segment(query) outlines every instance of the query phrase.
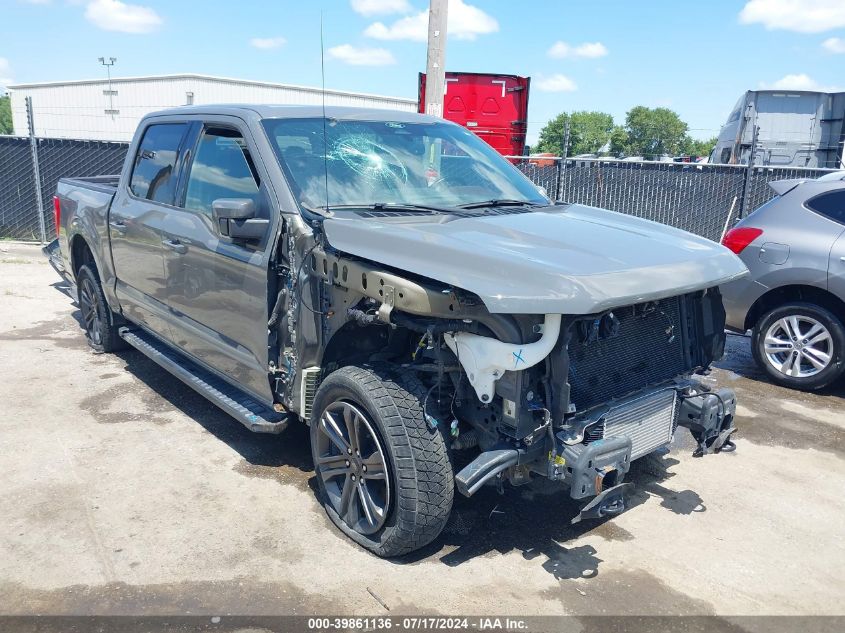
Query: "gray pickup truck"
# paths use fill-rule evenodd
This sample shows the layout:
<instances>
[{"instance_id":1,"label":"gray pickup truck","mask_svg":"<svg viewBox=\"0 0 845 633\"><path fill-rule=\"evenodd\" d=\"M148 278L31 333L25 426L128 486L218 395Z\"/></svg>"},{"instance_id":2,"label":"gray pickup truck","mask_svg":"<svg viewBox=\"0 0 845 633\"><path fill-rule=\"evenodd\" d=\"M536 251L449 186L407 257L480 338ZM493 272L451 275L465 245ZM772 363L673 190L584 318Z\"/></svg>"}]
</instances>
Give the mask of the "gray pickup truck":
<instances>
[{"instance_id":1,"label":"gray pickup truck","mask_svg":"<svg viewBox=\"0 0 845 633\"><path fill-rule=\"evenodd\" d=\"M107 353L129 343L255 432L278 433L299 420L309 425L312 455L322 504L333 522L358 544L383 557L417 550L437 537L450 515L454 489L469 497L485 484L517 486L542 476L557 482L584 505L573 521L621 513L632 483L622 483L632 461L668 445L679 425L692 431L699 455L733 449L735 397L728 389L712 390L694 378L723 354L725 314L718 285L747 274L744 264L724 247L678 230L597 208L553 202L506 160L463 127L424 115L337 107L281 106L208 106L179 108L146 116L139 125L120 176L60 180L55 202L60 238L46 249L54 265L76 288L87 337L93 349Z\"/></svg>"}]
</instances>

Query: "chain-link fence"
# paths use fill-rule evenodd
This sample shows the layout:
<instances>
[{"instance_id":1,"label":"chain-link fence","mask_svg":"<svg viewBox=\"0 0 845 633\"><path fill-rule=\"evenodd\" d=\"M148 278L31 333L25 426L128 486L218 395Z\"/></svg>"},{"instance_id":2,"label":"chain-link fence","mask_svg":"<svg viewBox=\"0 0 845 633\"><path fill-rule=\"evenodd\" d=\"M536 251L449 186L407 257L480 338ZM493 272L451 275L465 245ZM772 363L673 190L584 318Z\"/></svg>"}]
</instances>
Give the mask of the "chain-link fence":
<instances>
[{"instance_id":1,"label":"chain-link fence","mask_svg":"<svg viewBox=\"0 0 845 633\"><path fill-rule=\"evenodd\" d=\"M52 197L56 191L57 183L60 178L72 176L83 177L117 174L122 170L129 143L44 138L38 140L38 150L41 184L41 194L44 206L47 211L46 229L49 240L55 235L54 218L52 212Z\"/></svg>"},{"instance_id":2,"label":"chain-link fence","mask_svg":"<svg viewBox=\"0 0 845 633\"><path fill-rule=\"evenodd\" d=\"M545 188L549 195L563 201L605 208L670 225L717 241L733 223L775 195L773 190L767 186L770 181L793 178L814 178L834 170L824 169L764 167L737 165L613 160L609 159L564 159L545 157L532 158L514 158L519 169L535 183Z\"/></svg>"},{"instance_id":3,"label":"chain-link fence","mask_svg":"<svg viewBox=\"0 0 845 633\"><path fill-rule=\"evenodd\" d=\"M686 163L665 163L610 161L578 161L567 161L562 170L562 180L559 198L568 202L575 202L613 210L652 220L689 231L713 240L718 240L731 212L735 218L740 208L745 171L729 166L707 167Z\"/></svg>"},{"instance_id":4,"label":"chain-link fence","mask_svg":"<svg viewBox=\"0 0 845 633\"><path fill-rule=\"evenodd\" d=\"M777 167L756 167L751 167L746 195L745 213L749 213L774 196L774 191L768 186L768 182L787 179L807 179L816 178L830 172L841 171L836 169Z\"/></svg>"},{"instance_id":5,"label":"chain-link fence","mask_svg":"<svg viewBox=\"0 0 845 633\"><path fill-rule=\"evenodd\" d=\"M39 239L39 225L35 189L35 181L29 140L25 138L7 137L0 137L0 237L34 240Z\"/></svg>"},{"instance_id":6,"label":"chain-link fence","mask_svg":"<svg viewBox=\"0 0 845 633\"><path fill-rule=\"evenodd\" d=\"M521 157L517 159L516 165L519 170L535 184L544 188L548 196L554 198L558 197L560 189L561 165L560 159L535 159L529 160Z\"/></svg>"},{"instance_id":7,"label":"chain-link fence","mask_svg":"<svg viewBox=\"0 0 845 633\"><path fill-rule=\"evenodd\" d=\"M44 138L36 139L40 177L40 190L35 181L32 155L29 138L0 136L0 237L27 240L53 239L55 231L52 209L52 200L59 178L75 176L93 176L120 173L128 147L128 143ZM40 235L37 195L41 197L44 211L45 236Z\"/></svg>"}]
</instances>

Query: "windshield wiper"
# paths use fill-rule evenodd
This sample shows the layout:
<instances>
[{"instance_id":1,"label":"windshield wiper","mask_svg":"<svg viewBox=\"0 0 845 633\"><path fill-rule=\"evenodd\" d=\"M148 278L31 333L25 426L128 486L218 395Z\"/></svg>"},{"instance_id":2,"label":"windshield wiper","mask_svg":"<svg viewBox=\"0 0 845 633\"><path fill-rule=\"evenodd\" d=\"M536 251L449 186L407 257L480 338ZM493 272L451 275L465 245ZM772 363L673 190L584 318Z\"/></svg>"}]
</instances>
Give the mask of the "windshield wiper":
<instances>
[{"instance_id":1,"label":"windshield wiper","mask_svg":"<svg viewBox=\"0 0 845 633\"><path fill-rule=\"evenodd\" d=\"M459 208L466 209L472 209L488 207L517 206L546 206L535 202L525 200L507 199L492 199L489 200L459 205Z\"/></svg>"},{"instance_id":2,"label":"windshield wiper","mask_svg":"<svg viewBox=\"0 0 845 633\"><path fill-rule=\"evenodd\" d=\"M430 211L439 213L450 214L456 213L458 209L454 207L444 207L431 205L396 203L389 203L380 202L369 204L353 204L325 205L317 208L328 210L342 210L346 209L359 210L392 211L406 211L410 212L425 211Z\"/></svg>"}]
</instances>

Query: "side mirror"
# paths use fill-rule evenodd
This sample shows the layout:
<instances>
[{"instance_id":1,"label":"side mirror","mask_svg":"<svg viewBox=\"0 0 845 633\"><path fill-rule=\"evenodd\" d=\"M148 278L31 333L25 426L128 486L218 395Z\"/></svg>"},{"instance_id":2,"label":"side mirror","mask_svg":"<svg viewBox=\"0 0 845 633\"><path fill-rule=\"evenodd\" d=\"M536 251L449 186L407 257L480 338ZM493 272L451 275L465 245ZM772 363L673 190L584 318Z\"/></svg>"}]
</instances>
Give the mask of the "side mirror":
<instances>
[{"instance_id":1,"label":"side mirror","mask_svg":"<svg viewBox=\"0 0 845 633\"><path fill-rule=\"evenodd\" d=\"M232 239L252 241L257 241L263 238L269 225L269 220L264 218L255 218L256 210L254 200L245 198L222 198L213 201L212 206L213 219L221 235Z\"/></svg>"}]
</instances>

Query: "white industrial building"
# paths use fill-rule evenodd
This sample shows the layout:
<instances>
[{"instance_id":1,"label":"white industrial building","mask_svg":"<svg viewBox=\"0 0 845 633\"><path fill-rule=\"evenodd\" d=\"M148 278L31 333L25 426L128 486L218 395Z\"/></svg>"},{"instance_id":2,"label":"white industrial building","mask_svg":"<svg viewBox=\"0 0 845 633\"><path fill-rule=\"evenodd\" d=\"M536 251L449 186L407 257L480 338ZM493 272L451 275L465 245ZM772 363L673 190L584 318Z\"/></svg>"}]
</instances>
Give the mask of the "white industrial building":
<instances>
[{"instance_id":1,"label":"white industrial building","mask_svg":"<svg viewBox=\"0 0 845 633\"><path fill-rule=\"evenodd\" d=\"M25 98L31 96L36 136L46 137L126 141L131 139L140 118L149 112L182 105L215 103L322 104L323 92L321 88L191 74L156 76L105 79L9 85L15 134L21 136L28 134ZM326 105L340 105L416 111L418 103L413 99L325 89Z\"/></svg>"}]
</instances>

